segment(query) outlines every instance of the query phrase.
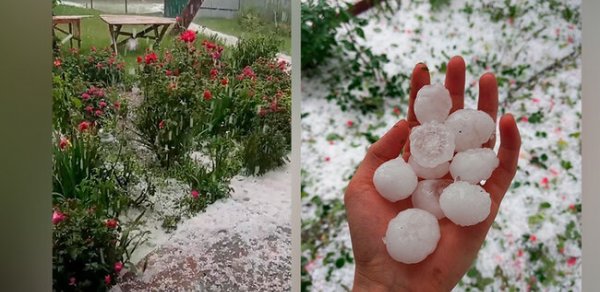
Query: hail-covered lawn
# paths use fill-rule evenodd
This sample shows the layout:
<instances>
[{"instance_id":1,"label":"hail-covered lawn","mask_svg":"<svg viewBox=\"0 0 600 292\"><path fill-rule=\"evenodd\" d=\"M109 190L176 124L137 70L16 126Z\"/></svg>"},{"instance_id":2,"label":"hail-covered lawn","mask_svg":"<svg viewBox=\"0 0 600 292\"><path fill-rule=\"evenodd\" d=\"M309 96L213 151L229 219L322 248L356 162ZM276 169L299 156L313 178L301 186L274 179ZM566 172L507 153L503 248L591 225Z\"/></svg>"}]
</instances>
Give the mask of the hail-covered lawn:
<instances>
[{"instance_id":1,"label":"hail-covered lawn","mask_svg":"<svg viewBox=\"0 0 600 292\"><path fill-rule=\"evenodd\" d=\"M409 75L415 63L426 62L433 82L444 82L445 64L452 55L462 55L467 64L465 107L474 109L477 103L478 79L484 72L495 72L499 83L500 113L512 113L516 118L523 139L517 174L475 263L455 289L459 291L476 288L487 290L520 291L537 288L556 290L581 290L581 175L581 146L580 142L581 118L581 23L579 19L580 1L455 1L437 11L431 11L429 1L403 1L390 20L372 18L365 30L366 42L376 53L386 53L391 61L384 67L392 74L403 72ZM354 269L348 226L344 217L343 194L349 180L369 145L407 113L406 99L388 97L384 115L363 115L357 111L341 111L339 106L324 99L329 92L317 76L302 79L303 254L304 285L316 291L343 291L351 288Z\"/></svg>"}]
</instances>

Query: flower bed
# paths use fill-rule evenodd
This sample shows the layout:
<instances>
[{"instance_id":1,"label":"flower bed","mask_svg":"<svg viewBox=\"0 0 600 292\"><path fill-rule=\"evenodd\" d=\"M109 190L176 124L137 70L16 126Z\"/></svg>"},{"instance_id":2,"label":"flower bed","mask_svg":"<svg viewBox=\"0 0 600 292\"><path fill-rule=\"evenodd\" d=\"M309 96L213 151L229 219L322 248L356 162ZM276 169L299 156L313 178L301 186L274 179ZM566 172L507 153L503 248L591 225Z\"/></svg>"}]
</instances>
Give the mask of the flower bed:
<instances>
[{"instance_id":1,"label":"flower bed","mask_svg":"<svg viewBox=\"0 0 600 292\"><path fill-rule=\"evenodd\" d=\"M164 232L170 232L180 222L203 210L210 204L229 195L231 178L239 173L259 175L286 163L290 147L290 79L288 64L273 61L274 52L264 49L267 45L258 40L251 62L241 67L235 59L240 48L223 47L214 39L201 36L192 31L184 31L171 49L148 51L137 59L137 68L134 73L124 71L124 63L108 49L95 49L86 55L73 50L59 53L54 58L53 157L54 289L66 291L86 291L107 288L117 284L126 270L135 271L136 249L142 246L156 225L161 225Z\"/></svg>"}]
</instances>

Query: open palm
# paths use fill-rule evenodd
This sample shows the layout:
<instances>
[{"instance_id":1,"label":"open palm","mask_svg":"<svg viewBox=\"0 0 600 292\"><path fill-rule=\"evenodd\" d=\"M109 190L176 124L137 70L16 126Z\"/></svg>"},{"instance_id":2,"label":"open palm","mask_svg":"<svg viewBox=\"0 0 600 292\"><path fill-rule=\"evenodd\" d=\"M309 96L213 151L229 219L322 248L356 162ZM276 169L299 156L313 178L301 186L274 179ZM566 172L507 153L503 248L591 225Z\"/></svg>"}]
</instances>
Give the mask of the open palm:
<instances>
[{"instance_id":1,"label":"open palm","mask_svg":"<svg viewBox=\"0 0 600 292\"><path fill-rule=\"evenodd\" d=\"M430 83L430 75L426 66L421 63L416 65L412 73L408 116L406 120L401 120L378 141L371 146L348 186L345 196L345 203L356 264L354 286L354 291L450 291L467 271L474 260L497 214L501 201L509 187L516 171L520 146L520 135L513 116L509 114L502 116L499 122L500 138L500 147L498 152L499 166L482 187L491 195L492 203L490 213L486 220L473 226L461 227L445 218L439 221L441 237L435 251L421 262L414 264L404 264L393 260L388 254L382 239L386 232L388 222L401 211L412 207L411 199L406 199L393 203L381 197L375 189L372 179L375 171L381 164L402 154L406 161L410 155L408 145L409 129L419 124L413 110L414 101L420 88ZM448 63L445 84L452 97L452 112L464 106L465 64L461 57L453 57ZM498 91L495 76L487 72L479 79L479 92L478 109L487 112L495 121L498 107ZM494 137L484 146L493 147L495 143Z\"/></svg>"}]
</instances>

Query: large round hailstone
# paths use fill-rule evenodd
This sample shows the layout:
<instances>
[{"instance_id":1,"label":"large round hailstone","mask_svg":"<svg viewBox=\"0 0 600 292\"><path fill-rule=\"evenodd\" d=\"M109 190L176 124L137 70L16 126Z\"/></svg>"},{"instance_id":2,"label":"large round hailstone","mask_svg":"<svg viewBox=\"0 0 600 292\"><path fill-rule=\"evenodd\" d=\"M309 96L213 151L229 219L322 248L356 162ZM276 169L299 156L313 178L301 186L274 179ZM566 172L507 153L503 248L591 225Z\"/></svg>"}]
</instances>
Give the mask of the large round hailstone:
<instances>
[{"instance_id":1,"label":"large round hailstone","mask_svg":"<svg viewBox=\"0 0 600 292\"><path fill-rule=\"evenodd\" d=\"M440 230L438 222L435 216L426 211L420 209L412 208L401 212L389 222L384 241L389 255L395 260L407 264L417 263L421 261L434 251L440 238Z\"/></svg>"},{"instance_id":2,"label":"large round hailstone","mask_svg":"<svg viewBox=\"0 0 600 292\"><path fill-rule=\"evenodd\" d=\"M498 167L499 161L494 151L488 148L479 148L477 149L470 149L463 152L460 152L455 155L449 167L452 177L456 180L465 181L474 184L478 183L489 178L494 170Z\"/></svg>"},{"instance_id":3,"label":"large round hailstone","mask_svg":"<svg viewBox=\"0 0 600 292\"><path fill-rule=\"evenodd\" d=\"M433 121L441 122L445 121L452 107L452 100L449 92L442 84L435 84L431 85L425 85L418 91L414 105L414 110L417 120L422 124Z\"/></svg>"},{"instance_id":4,"label":"large round hailstone","mask_svg":"<svg viewBox=\"0 0 600 292\"><path fill-rule=\"evenodd\" d=\"M433 168L452 159L455 147L455 137L448 127L441 123L433 121L413 128L409 138L411 155L413 156L416 163L424 167Z\"/></svg>"},{"instance_id":5,"label":"large round hailstone","mask_svg":"<svg viewBox=\"0 0 600 292\"><path fill-rule=\"evenodd\" d=\"M379 166L375 172L373 178L374 185L379 194L391 202L395 202L407 198L416 188L418 181L417 177L411 167L401 158L398 158L388 161Z\"/></svg>"},{"instance_id":6,"label":"large round hailstone","mask_svg":"<svg viewBox=\"0 0 600 292\"><path fill-rule=\"evenodd\" d=\"M455 151L460 152L469 149L476 148L480 148L483 143L487 142L495 131L495 122L488 114L482 111L471 109L461 109L450 114L445 123L455 136L456 147Z\"/></svg>"},{"instance_id":7,"label":"large round hailstone","mask_svg":"<svg viewBox=\"0 0 600 292\"><path fill-rule=\"evenodd\" d=\"M424 167L418 164L412 156L410 156L408 162L408 163L414 171L417 176L424 179L435 179L440 178L447 174L449 170L450 162L444 162L432 168Z\"/></svg>"},{"instance_id":8,"label":"large round hailstone","mask_svg":"<svg viewBox=\"0 0 600 292\"><path fill-rule=\"evenodd\" d=\"M418 183L417 187L411 197L412 203L414 208L422 209L434 215L437 219L441 219L445 217L445 216L440 206L439 201L440 196L444 189L454 181L447 179L442 179L440 180L423 180Z\"/></svg>"},{"instance_id":9,"label":"large round hailstone","mask_svg":"<svg viewBox=\"0 0 600 292\"><path fill-rule=\"evenodd\" d=\"M445 188L440 197L439 203L444 215L454 223L461 226L467 226L474 225L486 219L490 212L491 201L490 196L481 186L462 181L458 181L451 184Z\"/></svg>"}]
</instances>

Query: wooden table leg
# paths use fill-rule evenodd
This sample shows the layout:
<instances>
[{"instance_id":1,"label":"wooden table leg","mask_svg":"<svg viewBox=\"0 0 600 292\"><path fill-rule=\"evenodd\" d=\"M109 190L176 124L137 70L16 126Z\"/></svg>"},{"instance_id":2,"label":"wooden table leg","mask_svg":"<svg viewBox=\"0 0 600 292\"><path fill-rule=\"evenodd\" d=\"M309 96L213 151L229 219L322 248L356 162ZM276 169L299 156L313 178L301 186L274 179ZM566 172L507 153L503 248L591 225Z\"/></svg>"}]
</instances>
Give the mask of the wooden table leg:
<instances>
[{"instance_id":1,"label":"wooden table leg","mask_svg":"<svg viewBox=\"0 0 600 292\"><path fill-rule=\"evenodd\" d=\"M77 41L78 48L81 49L81 33L80 24L80 20L76 20L75 23L75 29L74 33Z\"/></svg>"},{"instance_id":2,"label":"wooden table leg","mask_svg":"<svg viewBox=\"0 0 600 292\"><path fill-rule=\"evenodd\" d=\"M169 26L170 25L162 25L162 29L158 35L155 37L157 37L156 40L157 44L161 42Z\"/></svg>"},{"instance_id":3,"label":"wooden table leg","mask_svg":"<svg viewBox=\"0 0 600 292\"><path fill-rule=\"evenodd\" d=\"M72 22L70 22L68 23L70 38L70 47L73 48L73 27Z\"/></svg>"}]
</instances>

